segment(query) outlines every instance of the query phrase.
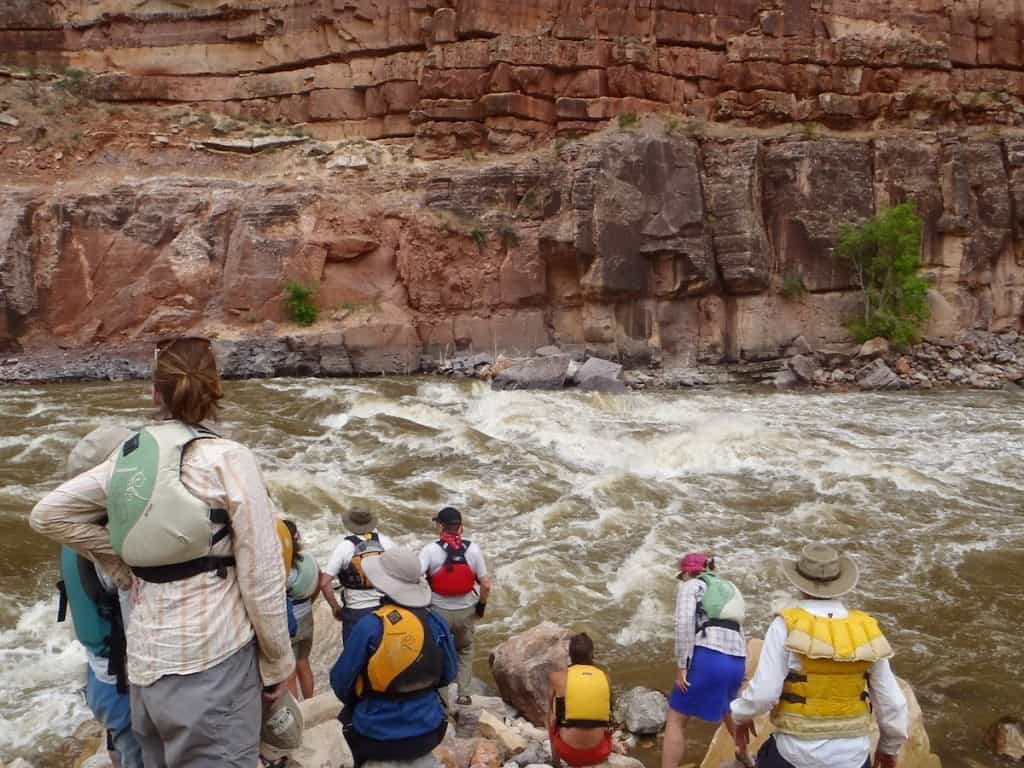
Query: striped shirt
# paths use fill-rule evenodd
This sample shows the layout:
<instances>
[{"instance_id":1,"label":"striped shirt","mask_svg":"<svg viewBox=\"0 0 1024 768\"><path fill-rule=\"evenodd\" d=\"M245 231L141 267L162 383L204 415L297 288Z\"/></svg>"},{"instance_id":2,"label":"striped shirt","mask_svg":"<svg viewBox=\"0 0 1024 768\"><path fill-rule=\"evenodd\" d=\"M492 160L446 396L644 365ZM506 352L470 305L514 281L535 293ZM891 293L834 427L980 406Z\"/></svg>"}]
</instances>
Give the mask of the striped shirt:
<instances>
[{"instance_id":1,"label":"striped shirt","mask_svg":"<svg viewBox=\"0 0 1024 768\"><path fill-rule=\"evenodd\" d=\"M294 660L288 634L285 601L285 570L273 520L274 510L252 452L227 438L197 440L186 449L181 476L184 487L210 507L228 510L233 533L215 545L211 554L235 556L236 564L223 579L211 571L180 581L153 584L134 577L112 548L107 528L97 524L105 517L108 491L117 452L98 466L62 484L36 505L31 514L31 525L37 532L90 556L120 583L132 588L132 613L127 629L127 672L132 685L148 686L168 674L185 675L203 671L220 663L256 638L264 686L284 681L293 670Z\"/></svg>"},{"instance_id":2,"label":"striped shirt","mask_svg":"<svg viewBox=\"0 0 1024 768\"><path fill-rule=\"evenodd\" d=\"M697 578L692 578L679 583L677 594L675 618L675 645L677 664L680 669L688 669L692 659L695 647L700 646L732 656L746 657L746 642L742 633L727 628L712 626L697 632L699 602L707 588L703 581Z\"/></svg>"}]
</instances>

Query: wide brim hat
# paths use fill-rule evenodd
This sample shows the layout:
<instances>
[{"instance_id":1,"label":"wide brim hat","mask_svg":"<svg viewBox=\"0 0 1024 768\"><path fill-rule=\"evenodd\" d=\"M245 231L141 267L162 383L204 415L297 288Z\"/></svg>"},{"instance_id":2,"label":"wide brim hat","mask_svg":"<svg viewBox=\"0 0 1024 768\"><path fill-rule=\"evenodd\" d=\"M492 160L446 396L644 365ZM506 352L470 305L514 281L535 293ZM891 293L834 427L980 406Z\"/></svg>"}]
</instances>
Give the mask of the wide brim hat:
<instances>
[{"instance_id":1,"label":"wide brim hat","mask_svg":"<svg viewBox=\"0 0 1024 768\"><path fill-rule=\"evenodd\" d=\"M355 507L345 510L342 514L342 521L346 528L354 534L359 535L369 533L377 528L377 519L374 513L364 508Z\"/></svg>"},{"instance_id":2,"label":"wide brim hat","mask_svg":"<svg viewBox=\"0 0 1024 768\"><path fill-rule=\"evenodd\" d=\"M392 548L375 557L363 558L361 566L365 575L373 587L386 595L397 604L412 608L427 607L431 601L431 588L422 574L418 556L409 550L401 548Z\"/></svg>"},{"instance_id":3,"label":"wide brim hat","mask_svg":"<svg viewBox=\"0 0 1024 768\"><path fill-rule=\"evenodd\" d=\"M855 562L828 545L819 543L813 543L805 546L797 560L784 560L781 565L784 575L789 582L803 593L818 598L835 598L850 592L856 585L859 579L859 570Z\"/></svg>"},{"instance_id":4,"label":"wide brim hat","mask_svg":"<svg viewBox=\"0 0 1024 768\"><path fill-rule=\"evenodd\" d=\"M74 477L95 467L104 461L121 445L131 437L133 433L128 428L112 425L96 428L79 441L72 449L67 460L66 467L68 477Z\"/></svg>"}]
</instances>

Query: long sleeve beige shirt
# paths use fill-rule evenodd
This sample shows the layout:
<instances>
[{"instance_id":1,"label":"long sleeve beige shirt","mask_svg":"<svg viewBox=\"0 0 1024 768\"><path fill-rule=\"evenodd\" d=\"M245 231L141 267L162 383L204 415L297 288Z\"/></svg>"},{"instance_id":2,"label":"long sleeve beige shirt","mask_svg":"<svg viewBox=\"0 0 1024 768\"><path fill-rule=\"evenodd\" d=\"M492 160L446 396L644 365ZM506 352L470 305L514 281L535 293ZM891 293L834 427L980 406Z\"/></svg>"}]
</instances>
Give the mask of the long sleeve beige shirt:
<instances>
[{"instance_id":1,"label":"long sleeve beige shirt","mask_svg":"<svg viewBox=\"0 0 1024 768\"><path fill-rule=\"evenodd\" d=\"M98 563L123 586L131 584L133 609L127 631L127 672L132 685L146 686L169 674L193 674L213 667L256 638L264 686L284 681L295 667L287 627L285 600L286 576L273 518L274 510L253 454L242 445L222 438L198 440L187 448L180 477L188 490L212 508L226 509L231 520L233 534L215 545L211 554L235 556L236 564L223 579L212 572L170 583L151 583L134 577L112 548L107 529L99 524L106 514L107 494L117 455L59 486L35 506L29 522L38 533L71 547Z\"/></svg>"}]
</instances>

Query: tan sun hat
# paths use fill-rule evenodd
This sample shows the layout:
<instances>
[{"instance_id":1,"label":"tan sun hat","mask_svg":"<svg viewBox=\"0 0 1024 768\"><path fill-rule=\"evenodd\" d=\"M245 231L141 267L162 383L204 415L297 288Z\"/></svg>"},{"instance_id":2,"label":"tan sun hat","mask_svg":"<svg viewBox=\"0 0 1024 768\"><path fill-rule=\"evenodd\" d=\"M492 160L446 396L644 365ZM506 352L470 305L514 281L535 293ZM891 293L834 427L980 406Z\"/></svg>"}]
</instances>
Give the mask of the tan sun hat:
<instances>
[{"instance_id":1,"label":"tan sun hat","mask_svg":"<svg viewBox=\"0 0 1024 768\"><path fill-rule=\"evenodd\" d=\"M300 707L294 697L289 691L269 706L263 704L260 741L277 749L288 750L296 749L302 745L303 721Z\"/></svg>"},{"instance_id":2,"label":"tan sun hat","mask_svg":"<svg viewBox=\"0 0 1024 768\"><path fill-rule=\"evenodd\" d=\"M364 508L348 508L342 515L342 520L347 529L353 533L358 535L372 532L377 526L377 520L375 515L370 511Z\"/></svg>"},{"instance_id":3,"label":"tan sun hat","mask_svg":"<svg viewBox=\"0 0 1024 768\"><path fill-rule=\"evenodd\" d=\"M841 554L831 546L821 543L813 543L805 546L797 560L786 560L782 562L782 570L788 581L803 593L818 598L835 598L847 593L855 587L859 578L859 570L852 559Z\"/></svg>"},{"instance_id":4,"label":"tan sun hat","mask_svg":"<svg viewBox=\"0 0 1024 768\"><path fill-rule=\"evenodd\" d=\"M361 564L365 575L372 585L399 605L412 608L429 606L431 599L431 588L422 574L419 558L414 552L403 548L392 548L375 557L363 559Z\"/></svg>"},{"instance_id":5,"label":"tan sun hat","mask_svg":"<svg viewBox=\"0 0 1024 768\"><path fill-rule=\"evenodd\" d=\"M67 477L74 477L95 467L104 461L122 444L132 436L133 432L121 426L107 425L93 430L78 442L70 452L66 465Z\"/></svg>"}]
</instances>

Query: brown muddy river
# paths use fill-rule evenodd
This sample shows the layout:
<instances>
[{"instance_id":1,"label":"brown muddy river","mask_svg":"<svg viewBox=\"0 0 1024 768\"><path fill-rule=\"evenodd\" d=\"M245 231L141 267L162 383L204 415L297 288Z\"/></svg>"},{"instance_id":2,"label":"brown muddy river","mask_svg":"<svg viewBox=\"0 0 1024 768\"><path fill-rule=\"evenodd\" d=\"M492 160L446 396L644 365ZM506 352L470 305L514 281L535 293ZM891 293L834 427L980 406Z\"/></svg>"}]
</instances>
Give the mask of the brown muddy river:
<instances>
[{"instance_id":1,"label":"brown muddy river","mask_svg":"<svg viewBox=\"0 0 1024 768\"><path fill-rule=\"evenodd\" d=\"M591 632L618 688L642 684L667 690L672 678L673 561L681 550L707 548L748 596L749 633L761 635L770 618L772 601L788 594L775 562L814 538L831 541L853 552L863 575L852 602L879 615L897 651L893 668L917 689L934 749L947 767L991 762L983 742L984 727L1003 714L1018 713L1023 683L1019 630L1024 623L1024 418L1021 398L998 392L792 395L726 390L607 397L574 393L496 393L477 383L455 384L432 379L366 380L277 380L230 384L221 430L255 449L273 494L298 523L313 554L325 559L340 531L337 509L356 501L378 511L384 532L413 547L430 538L432 513L447 503L463 508L471 538L482 544L496 585L478 640L476 673L487 678L486 654L498 641L543 619ZM148 390L142 383L0 388L0 705L0 761L22 756L40 763L88 712L78 691L84 679L84 656L65 625L55 625L56 546L34 535L26 523L32 504L57 483L63 460L77 439L101 423L142 424L149 414ZM698 728L688 759L710 738L711 728Z\"/></svg>"}]
</instances>

